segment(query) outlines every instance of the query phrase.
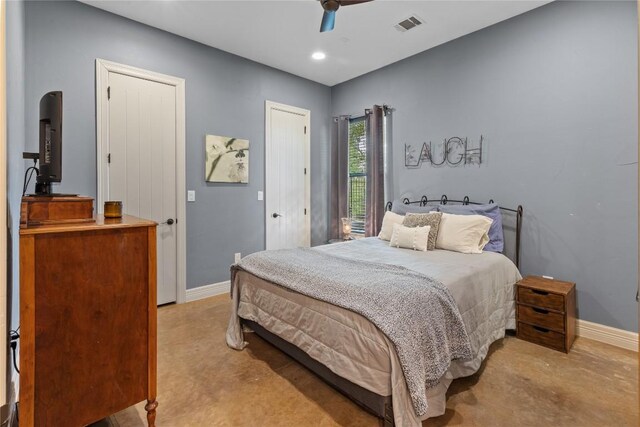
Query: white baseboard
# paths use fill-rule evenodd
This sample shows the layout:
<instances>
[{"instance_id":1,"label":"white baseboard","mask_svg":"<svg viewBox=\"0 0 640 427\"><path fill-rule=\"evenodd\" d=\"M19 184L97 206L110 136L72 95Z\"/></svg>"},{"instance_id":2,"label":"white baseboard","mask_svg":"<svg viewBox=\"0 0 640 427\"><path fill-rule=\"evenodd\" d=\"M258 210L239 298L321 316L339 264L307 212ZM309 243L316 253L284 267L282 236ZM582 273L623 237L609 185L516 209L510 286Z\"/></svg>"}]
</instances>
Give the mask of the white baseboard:
<instances>
[{"instance_id":1,"label":"white baseboard","mask_svg":"<svg viewBox=\"0 0 640 427\"><path fill-rule=\"evenodd\" d=\"M590 339L633 351L638 351L638 333L631 332L579 319L577 319L577 329L576 333L578 336Z\"/></svg>"},{"instance_id":2,"label":"white baseboard","mask_svg":"<svg viewBox=\"0 0 640 427\"><path fill-rule=\"evenodd\" d=\"M186 302L190 302L226 293L228 293L230 289L230 281L229 280L217 283L198 287L191 289L187 289L186 294Z\"/></svg>"},{"instance_id":3,"label":"white baseboard","mask_svg":"<svg viewBox=\"0 0 640 427\"><path fill-rule=\"evenodd\" d=\"M19 385L19 378L17 372L13 368L12 362L9 362L11 369L11 378L9 386L9 391L7 397L7 404L3 407L1 412L3 417L1 427L17 427L18 425L17 415L16 408L17 395L16 389Z\"/></svg>"}]
</instances>

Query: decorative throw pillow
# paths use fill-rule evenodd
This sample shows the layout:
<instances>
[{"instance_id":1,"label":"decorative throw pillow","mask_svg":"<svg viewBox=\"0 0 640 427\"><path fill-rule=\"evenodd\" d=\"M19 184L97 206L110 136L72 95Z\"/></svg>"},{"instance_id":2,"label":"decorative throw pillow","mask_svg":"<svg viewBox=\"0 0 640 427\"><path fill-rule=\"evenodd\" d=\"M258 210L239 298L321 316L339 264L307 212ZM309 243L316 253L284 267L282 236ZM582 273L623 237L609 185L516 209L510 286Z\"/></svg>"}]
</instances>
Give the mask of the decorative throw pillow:
<instances>
[{"instance_id":1,"label":"decorative throw pillow","mask_svg":"<svg viewBox=\"0 0 640 427\"><path fill-rule=\"evenodd\" d=\"M436 246L436 242L442 215L440 212L433 212L431 213L409 213L406 215L402 224L407 227L419 227L430 226L430 229L428 243L428 250L434 250Z\"/></svg>"},{"instance_id":2,"label":"decorative throw pillow","mask_svg":"<svg viewBox=\"0 0 640 427\"><path fill-rule=\"evenodd\" d=\"M398 224L394 224L392 236L390 242L390 246L411 249L421 251L427 251L430 227L429 226L419 227L408 227Z\"/></svg>"},{"instance_id":3,"label":"decorative throw pillow","mask_svg":"<svg viewBox=\"0 0 640 427\"><path fill-rule=\"evenodd\" d=\"M402 224L403 220L404 220L404 216L388 211L384 215L380 233L378 237L383 240L389 241L391 239L393 231L393 224Z\"/></svg>"},{"instance_id":4,"label":"decorative throw pillow","mask_svg":"<svg viewBox=\"0 0 640 427\"><path fill-rule=\"evenodd\" d=\"M483 215L493 220L493 222L488 233L490 241L483 249L485 251L497 252L502 253L504 249L504 241L502 221L502 215L499 206L494 203L489 204L479 205L441 205L439 208L439 212L462 215Z\"/></svg>"},{"instance_id":5,"label":"decorative throw pillow","mask_svg":"<svg viewBox=\"0 0 640 427\"><path fill-rule=\"evenodd\" d=\"M439 211L438 210L437 206L420 206L416 204L405 204L400 200L394 200L392 204L391 212L402 215L405 215L409 213L426 213Z\"/></svg>"},{"instance_id":6,"label":"decorative throw pillow","mask_svg":"<svg viewBox=\"0 0 640 427\"><path fill-rule=\"evenodd\" d=\"M481 215L459 215L443 213L436 242L436 248L449 250L464 253L481 253L485 245L489 242L488 231L493 221L489 218Z\"/></svg>"}]
</instances>

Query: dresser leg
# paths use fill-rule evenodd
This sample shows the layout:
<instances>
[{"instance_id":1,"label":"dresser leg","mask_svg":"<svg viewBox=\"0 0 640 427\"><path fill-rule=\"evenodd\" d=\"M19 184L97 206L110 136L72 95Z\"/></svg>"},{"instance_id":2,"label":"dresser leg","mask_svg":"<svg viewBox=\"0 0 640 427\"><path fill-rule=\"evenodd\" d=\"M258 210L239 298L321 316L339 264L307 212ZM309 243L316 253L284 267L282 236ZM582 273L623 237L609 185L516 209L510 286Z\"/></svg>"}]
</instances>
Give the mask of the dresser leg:
<instances>
[{"instance_id":1,"label":"dresser leg","mask_svg":"<svg viewBox=\"0 0 640 427\"><path fill-rule=\"evenodd\" d=\"M149 399L147 400L147 404L145 406L145 410L147 411L147 415L148 427L155 427L156 411L157 405L158 407L158 402L154 399Z\"/></svg>"}]
</instances>

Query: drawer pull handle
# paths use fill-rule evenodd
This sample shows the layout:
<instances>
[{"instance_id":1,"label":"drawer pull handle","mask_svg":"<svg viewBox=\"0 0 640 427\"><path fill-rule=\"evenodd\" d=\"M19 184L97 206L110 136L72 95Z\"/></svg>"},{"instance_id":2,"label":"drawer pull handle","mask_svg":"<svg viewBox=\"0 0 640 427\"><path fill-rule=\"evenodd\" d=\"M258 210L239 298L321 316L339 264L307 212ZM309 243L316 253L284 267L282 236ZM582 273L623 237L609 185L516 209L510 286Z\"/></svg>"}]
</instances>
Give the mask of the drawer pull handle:
<instances>
[{"instance_id":1,"label":"drawer pull handle","mask_svg":"<svg viewBox=\"0 0 640 427\"><path fill-rule=\"evenodd\" d=\"M540 295L548 295L549 293L544 291L536 290L530 290L534 293Z\"/></svg>"},{"instance_id":2,"label":"drawer pull handle","mask_svg":"<svg viewBox=\"0 0 640 427\"><path fill-rule=\"evenodd\" d=\"M549 312L548 310L532 307L533 311L534 311L541 314L548 314Z\"/></svg>"},{"instance_id":3,"label":"drawer pull handle","mask_svg":"<svg viewBox=\"0 0 640 427\"><path fill-rule=\"evenodd\" d=\"M540 332L545 333L549 332L549 330L547 329L536 326L533 326L534 329Z\"/></svg>"}]
</instances>

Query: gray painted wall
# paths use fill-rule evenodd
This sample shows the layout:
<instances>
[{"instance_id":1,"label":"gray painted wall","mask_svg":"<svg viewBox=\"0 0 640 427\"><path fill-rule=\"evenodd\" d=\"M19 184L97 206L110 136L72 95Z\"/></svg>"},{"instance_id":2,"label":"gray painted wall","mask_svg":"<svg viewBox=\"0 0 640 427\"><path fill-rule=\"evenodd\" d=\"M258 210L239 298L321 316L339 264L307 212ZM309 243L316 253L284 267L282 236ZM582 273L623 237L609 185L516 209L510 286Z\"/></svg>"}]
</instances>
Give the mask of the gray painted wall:
<instances>
[{"instance_id":1,"label":"gray painted wall","mask_svg":"<svg viewBox=\"0 0 640 427\"><path fill-rule=\"evenodd\" d=\"M38 137L38 101L49 90L62 90L64 94L63 181L57 191L96 196L95 79L95 58L101 58L179 77L186 79L186 130L187 188L196 191L196 202L187 204L187 287L191 288L227 280L235 251L247 254L264 249L264 202L257 201L257 190L264 190L264 101L270 100L311 110L311 216L313 245L327 240L328 143L330 136L330 88L76 2L27 2L26 7L26 138L28 149L36 149ZM204 137L206 133L241 137L251 140L250 184L246 185L204 184Z\"/></svg>"},{"instance_id":2,"label":"gray painted wall","mask_svg":"<svg viewBox=\"0 0 640 427\"><path fill-rule=\"evenodd\" d=\"M24 125L25 111L25 82L24 78L25 56L25 12L24 3L15 1L6 2L6 51L7 117L7 196L8 210L7 214L8 242L8 252L7 263L8 270L7 299L10 303L7 308L7 316L10 329L16 329L19 325L19 258L18 254L19 240L19 216L23 177L25 167L22 159L25 143L25 129ZM8 381L6 387L8 399L16 400L15 393L18 381L18 374L13 368L10 351L7 346L7 360L6 369ZM19 348L15 357L19 357Z\"/></svg>"},{"instance_id":3,"label":"gray painted wall","mask_svg":"<svg viewBox=\"0 0 640 427\"><path fill-rule=\"evenodd\" d=\"M23 180L26 164L22 159L25 143L25 81L24 77L25 65L25 10L23 2L12 1L6 3L6 46L7 66L6 70L7 78L7 139L8 143L7 152L8 163L7 168L8 226L10 235L9 250L12 255L8 260L10 270L8 291L11 295L10 324L13 330L19 326L19 258L18 254L19 240L19 217Z\"/></svg>"},{"instance_id":4,"label":"gray painted wall","mask_svg":"<svg viewBox=\"0 0 640 427\"><path fill-rule=\"evenodd\" d=\"M394 107L393 195L468 196L482 201L491 198L508 207L521 203L525 208L521 269L523 274L545 274L577 282L579 315L582 319L637 332L637 306L635 302L637 267L637 21L635 2L555 2L332 88L332 114L354 114L375 103L387 103ZM481 167L437 168L425 165L413 171L404 168L404 144L420 144L425 141L439 142L449 136L467 136L476 141L481 133L486 137L487 161Z\"/></svg>"}]
</instances>

